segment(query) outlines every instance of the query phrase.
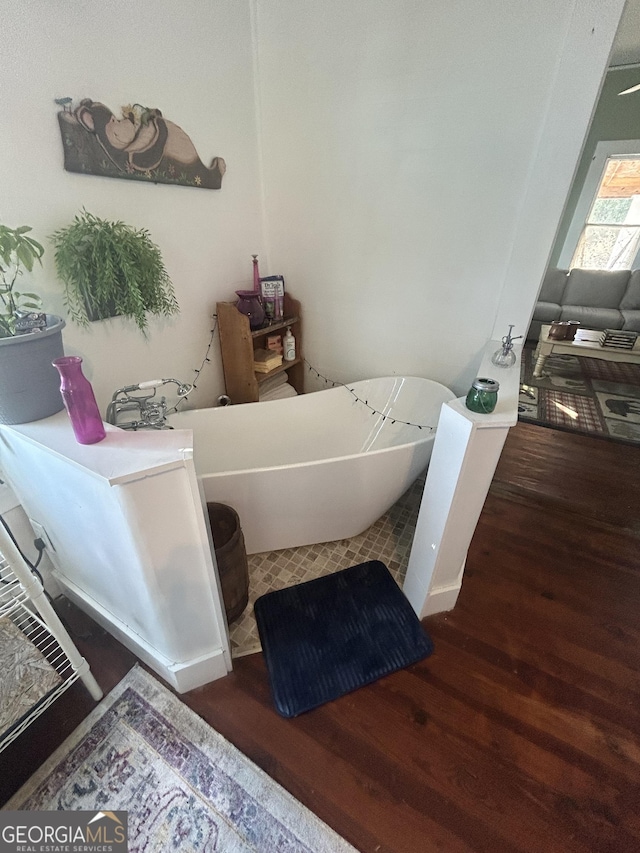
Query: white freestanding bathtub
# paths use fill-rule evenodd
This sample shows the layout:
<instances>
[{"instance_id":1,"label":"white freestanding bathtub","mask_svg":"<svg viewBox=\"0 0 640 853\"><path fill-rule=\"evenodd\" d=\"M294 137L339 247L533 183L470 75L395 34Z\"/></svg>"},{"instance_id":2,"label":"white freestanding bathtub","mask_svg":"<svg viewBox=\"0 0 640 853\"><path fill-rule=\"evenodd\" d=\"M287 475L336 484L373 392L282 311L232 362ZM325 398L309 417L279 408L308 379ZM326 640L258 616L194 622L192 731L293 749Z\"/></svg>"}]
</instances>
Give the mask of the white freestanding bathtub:
<instances>
[{"instance_id":1,"label":"white freestanding bathtub","mask_svg":"<svg viewBox=\"0 0 640 853\"><path fill-rule=\"evenodd\" d=\"M386 377L352 383L327 390L278 400L180 412L167 419L173 429L193 429L195 469L202 483L206 500L228 504L238 511L248 554L348 538L359 534L382 516L426 469L429 462L441 406L455 396L448 388L432 380L410 377Z\"/></svg>"}]
</instances>

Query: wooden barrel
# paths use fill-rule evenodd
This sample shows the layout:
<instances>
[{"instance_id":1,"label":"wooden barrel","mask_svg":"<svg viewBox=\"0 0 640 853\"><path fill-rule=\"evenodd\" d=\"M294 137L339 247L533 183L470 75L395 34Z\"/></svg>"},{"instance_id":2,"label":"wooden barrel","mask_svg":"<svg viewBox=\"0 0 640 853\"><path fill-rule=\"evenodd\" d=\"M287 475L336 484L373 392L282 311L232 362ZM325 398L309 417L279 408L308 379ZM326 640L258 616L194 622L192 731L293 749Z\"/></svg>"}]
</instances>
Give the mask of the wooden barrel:
<instances>
[{"instance_id":1,"label":"wooden barrel","mask_svg":"<svg viewBox=\"0 0 640 853\"><path fill-rule=\"evenodd\" d=\"M207 506L227 619L229 624L238 619L248 604L249 581L248 564L243 534L238 515L233 508L224 504L211 502Z\"/></svg>"}]
</instances>

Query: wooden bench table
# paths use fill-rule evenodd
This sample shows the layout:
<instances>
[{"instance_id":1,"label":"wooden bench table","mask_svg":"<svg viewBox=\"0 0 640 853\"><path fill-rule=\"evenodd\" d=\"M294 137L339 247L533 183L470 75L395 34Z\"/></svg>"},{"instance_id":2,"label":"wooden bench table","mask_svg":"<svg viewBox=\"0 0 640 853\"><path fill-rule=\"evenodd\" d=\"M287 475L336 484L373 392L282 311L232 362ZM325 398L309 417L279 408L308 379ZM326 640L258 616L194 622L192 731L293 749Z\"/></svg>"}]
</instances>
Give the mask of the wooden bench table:
<instances>
[{"instance_id":1,"label":"wooden bench table","mask_svg":"<svg viewBox=\"0 0 640 853\"><path fill-rule=\"evenodd\" d=\"M536 361L533 376L538 379L541 375L547 358L552 354L559 354L598 358L610 361L633 363L640 363L640 334L636 340L633 349L613 347L603 347L599 342L602 331L583 328L578 329L574 341L549 339L548 334L551 327L547 324L541 326L540 335L535 352Z\"/></svg>"}]
</instances>

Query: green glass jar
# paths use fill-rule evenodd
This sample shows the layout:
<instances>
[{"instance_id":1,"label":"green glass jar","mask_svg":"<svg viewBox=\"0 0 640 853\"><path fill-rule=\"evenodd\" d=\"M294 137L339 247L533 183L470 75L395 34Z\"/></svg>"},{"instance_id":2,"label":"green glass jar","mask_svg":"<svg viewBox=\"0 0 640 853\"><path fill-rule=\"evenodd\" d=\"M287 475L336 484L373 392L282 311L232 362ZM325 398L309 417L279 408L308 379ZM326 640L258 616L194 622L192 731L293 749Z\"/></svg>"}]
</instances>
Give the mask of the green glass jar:
<instances>
[{"instance_id":1,"label":"green glass jar","mask_svg":"<svg viewBox=\"0 0 640 853\"><path fill-rule=\"evenodd\" d=\"M495 380L488 378L477 377L474 381L466 397L466 407L471 411L482 414L488 414L494 411L497 401L499 383Z\"/></svg>"}]
</instances>

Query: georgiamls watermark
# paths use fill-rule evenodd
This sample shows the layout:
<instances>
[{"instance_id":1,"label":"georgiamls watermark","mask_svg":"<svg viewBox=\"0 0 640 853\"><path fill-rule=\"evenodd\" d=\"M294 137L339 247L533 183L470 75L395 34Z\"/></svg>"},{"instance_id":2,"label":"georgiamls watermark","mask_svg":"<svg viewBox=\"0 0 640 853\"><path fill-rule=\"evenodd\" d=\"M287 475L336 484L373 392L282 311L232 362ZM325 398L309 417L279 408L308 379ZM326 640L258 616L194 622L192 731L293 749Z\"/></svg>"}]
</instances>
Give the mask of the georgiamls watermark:
<instances>
[{"instance_id":1,"label":"georgiamls watermark","mask_svg":"<svg viewBox=\"0 0 640 853\"><path fill-rule=\"evenodd\" d=\"M128 853L128 824L127 811L0 811L0 853Z\"/></svg>"}]
</instances>

